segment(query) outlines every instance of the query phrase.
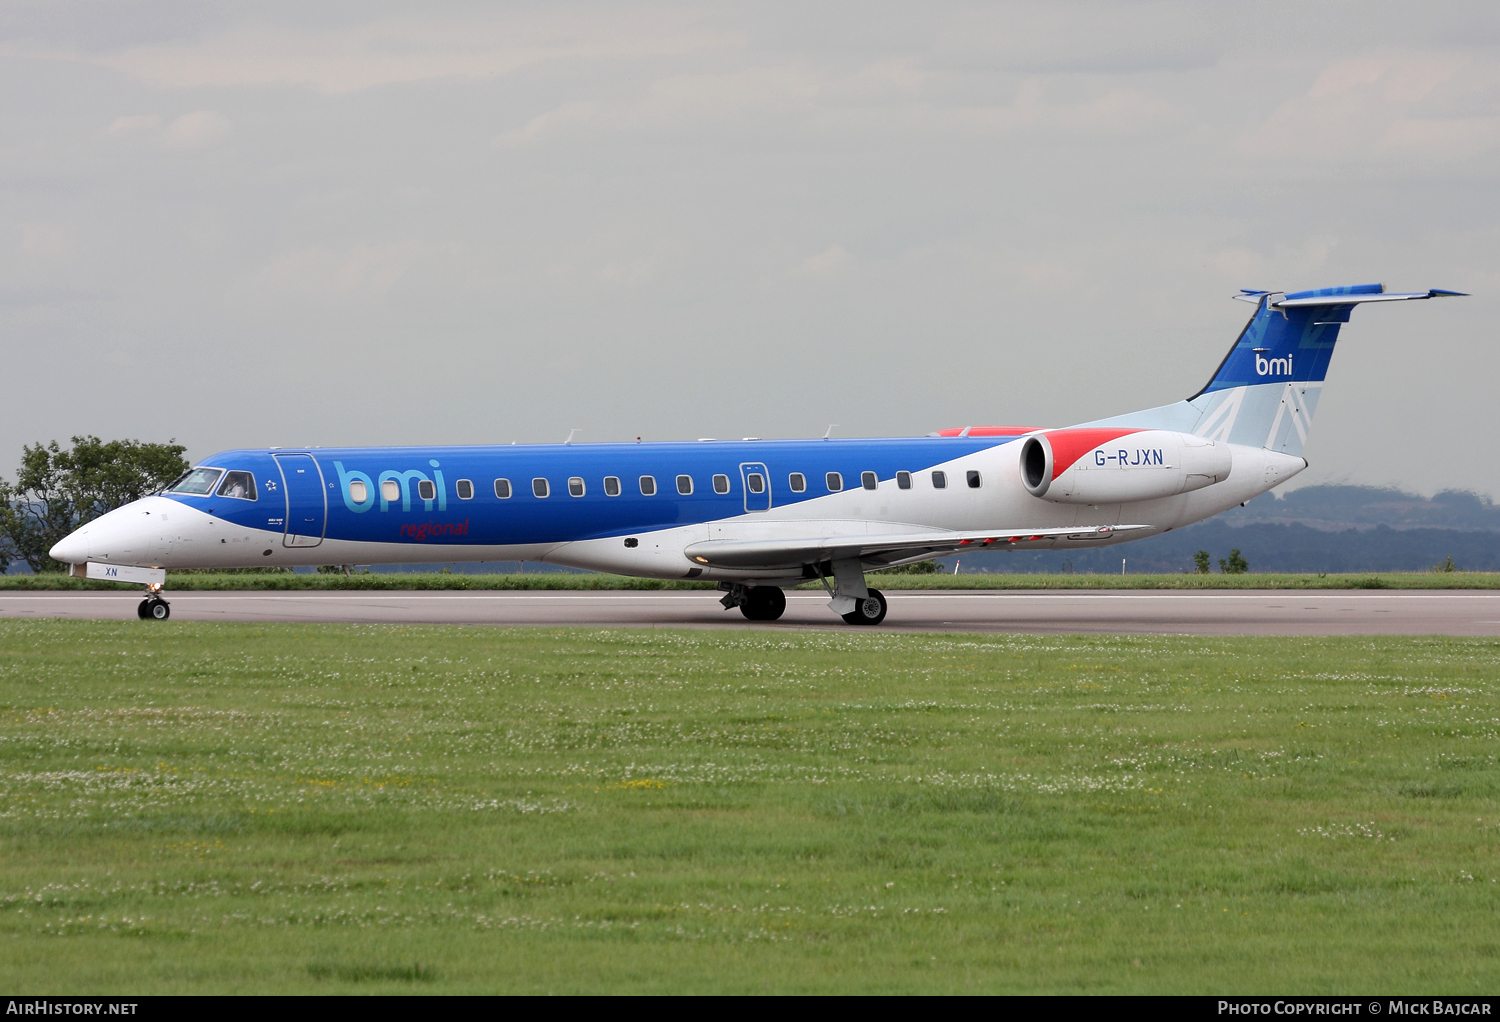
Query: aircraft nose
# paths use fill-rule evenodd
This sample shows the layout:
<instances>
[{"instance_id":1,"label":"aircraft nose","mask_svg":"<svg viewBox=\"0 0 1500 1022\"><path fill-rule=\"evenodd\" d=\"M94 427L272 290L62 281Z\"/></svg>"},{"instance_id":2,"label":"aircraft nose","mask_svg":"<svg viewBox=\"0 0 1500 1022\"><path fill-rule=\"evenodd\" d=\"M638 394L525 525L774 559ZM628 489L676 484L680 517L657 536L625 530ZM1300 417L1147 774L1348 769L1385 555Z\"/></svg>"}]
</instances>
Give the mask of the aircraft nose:
<instances>
[{"instance_id":1,"label":"aircraft nose","mask_svg":"<svg viewBox=\"0 0 1500 1022\"><path fill-rule=\"evenodd\" d=\"M72 532L53 545L49 551L49 555L53 560L67 564L81 564L87 562L89 554L88 525Z\"/></svg>"},{"instance_id":2,"label":"aircraft nose","mask_svg":"<svg viewBox=\"0 0 1500 1022\"><path fill-rule=\"evenodd\" d=\"M161 515L173 509L169 503L164 508L156 503L161 499L148 497L113 510L80 527L54 545L49 553L52 558L63 563L80 564L92 559L107 563L124 564L151 563L158 552Z\"/></svg>"}]
</instances>

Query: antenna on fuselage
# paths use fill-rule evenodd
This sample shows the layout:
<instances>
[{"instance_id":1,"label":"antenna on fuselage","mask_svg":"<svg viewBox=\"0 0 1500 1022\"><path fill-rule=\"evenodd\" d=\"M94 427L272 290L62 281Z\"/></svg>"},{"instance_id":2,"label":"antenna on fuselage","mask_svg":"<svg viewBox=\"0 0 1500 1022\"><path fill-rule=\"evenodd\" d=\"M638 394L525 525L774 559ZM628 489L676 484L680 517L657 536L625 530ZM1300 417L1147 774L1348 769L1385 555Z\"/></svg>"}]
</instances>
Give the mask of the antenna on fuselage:
<instances>
[{"instance_id":1,"label":"antenna on fuselage","mask_svg":"<svg viewBox=\"0 0 1500 1022\"><path fill-rule=\"evenodd\" d=\"M563 442L566 445L571 444L575 435L582 430L579 428L571 428L567 437Z\"/></svg>"},{"instance_id":2,"label":"antenna on fuselage","mask_svg":"<svg viewBox=\"0 0 1500 1022\"><path fill-rule=\"evenodd\" d=\"M831 435L832 431L836 426L838 424L830 424L824 434L822 439L826 440L831 439Z\"/></svg>"}]
</instances>

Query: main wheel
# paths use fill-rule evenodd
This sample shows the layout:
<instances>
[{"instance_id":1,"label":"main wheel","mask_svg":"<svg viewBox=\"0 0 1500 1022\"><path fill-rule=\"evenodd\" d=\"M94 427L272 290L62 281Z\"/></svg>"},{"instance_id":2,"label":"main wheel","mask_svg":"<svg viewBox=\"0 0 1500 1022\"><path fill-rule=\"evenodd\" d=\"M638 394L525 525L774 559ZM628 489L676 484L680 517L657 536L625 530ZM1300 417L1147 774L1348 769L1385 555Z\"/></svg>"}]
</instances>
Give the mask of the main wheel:
<instances>
[{"instance_id":1,"label":"main wheel","mask_svg":"<svg viewBox=\"0 0 1500 1022\"><path fill-rule=\"evenodd\" d=\"M151 603L151 599L143 599L138 606L138 617L143 620L150 619L151 613L150 609Z\"/></svg>"},{"instance_id":2,"label":"main wheel","mask_svg":"<svg viewBox=\"0 0 1500 1022\"><path fill-rule=\"evenodd\" d=\"M170 607L165 601L158 598L149 601L149 614L152 619L160 621L167 620L170 615Z\"/></svg>"},{"instance_id":3,"label":"main wheel","mask_svg":"<svg viewBox=\"0 0 1500 1022\"><path fill-rule=\"evenodd\" d=\"M884 619L887 612L887 600L879 590L869 589L866 598L857 600L855 609L849 613L842 616L846 623L854 625L879 625Z\"/></svg>"},{"instance_id":4,"label":"main wheel","mask_svg":"<svg viewBox=\"0 0 1500 1022\"><path fill-rule=\"evenodd\" d=\"M786 601L783 591L778 586L754 586L748 592L746 601L740 608L746 618L753 621L773 621L779 619L785 611Z\"/></svg>"}]
</instances>

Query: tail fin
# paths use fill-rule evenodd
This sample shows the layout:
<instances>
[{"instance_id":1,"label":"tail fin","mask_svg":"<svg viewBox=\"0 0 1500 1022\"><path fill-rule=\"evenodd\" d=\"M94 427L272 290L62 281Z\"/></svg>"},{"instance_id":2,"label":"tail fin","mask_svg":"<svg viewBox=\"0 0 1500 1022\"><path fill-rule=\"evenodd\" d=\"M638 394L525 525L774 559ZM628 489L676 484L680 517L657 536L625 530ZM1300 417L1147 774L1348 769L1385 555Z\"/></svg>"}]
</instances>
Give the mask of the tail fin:
<instances>
[{"instance_id":1,"label":"tail fin","mask_svg":"<svg viewBox=\"0 0 1500 1022\"><path fill-rule=\"evenodd\" d=\"M1415 293L1387 293L1379 283L1286 293L1245 290L1235 298L1256 303L1257 309L1207 386L1184 402L1088 424L1172 429L1245 446L1256 446L1296 456L1302 453L1341 325L1348 322L1355 304L1452 296L1459 292L1433 290Z\"/></svg>"}]
</instances>

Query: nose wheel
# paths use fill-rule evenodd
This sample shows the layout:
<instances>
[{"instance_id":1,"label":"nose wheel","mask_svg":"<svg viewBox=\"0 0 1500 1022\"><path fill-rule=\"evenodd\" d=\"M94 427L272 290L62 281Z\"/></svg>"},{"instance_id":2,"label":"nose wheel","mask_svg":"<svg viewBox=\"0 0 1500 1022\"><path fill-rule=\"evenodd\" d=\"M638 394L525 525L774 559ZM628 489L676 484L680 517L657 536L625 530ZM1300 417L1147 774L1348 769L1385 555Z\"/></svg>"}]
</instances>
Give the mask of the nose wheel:
<instances>
[{"instance_id":1,"label":"nose wheel","mask_svg":"<svg viewBox=\"0 0 1500 1022\"><path fill-rule=\"evenodd\" d=\"M138 607L138 617L143 620L154 620L163 621L168 619L170 615L170 608L168 603L159 596L154 594L141 601Z\"/></svg>"}]
</instances>

